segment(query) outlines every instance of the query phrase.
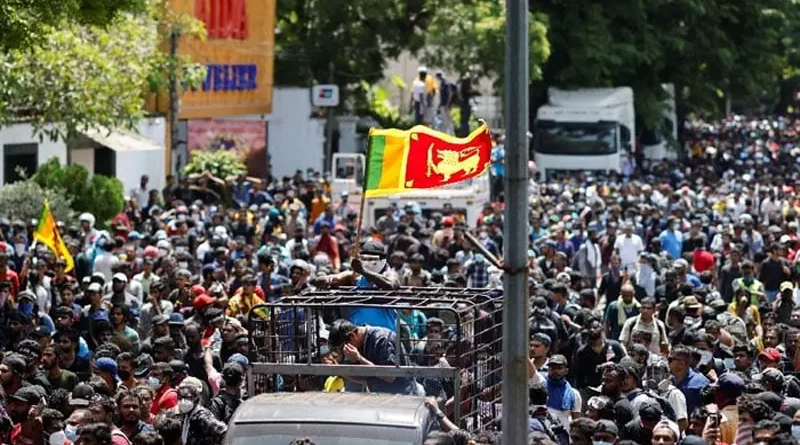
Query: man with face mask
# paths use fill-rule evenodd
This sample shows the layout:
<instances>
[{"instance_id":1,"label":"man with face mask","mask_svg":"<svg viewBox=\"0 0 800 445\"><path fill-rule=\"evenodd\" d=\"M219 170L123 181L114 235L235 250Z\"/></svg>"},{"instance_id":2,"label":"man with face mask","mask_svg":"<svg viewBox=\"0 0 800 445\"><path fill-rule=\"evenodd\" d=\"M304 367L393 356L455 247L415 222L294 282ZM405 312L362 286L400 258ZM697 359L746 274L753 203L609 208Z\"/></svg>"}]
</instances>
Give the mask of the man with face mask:
<instances>
[{"instance_id":1,"label":"man with face mask","mask_svg":"<svg viewBox=\"0 0 800 445\"><path fill-rule=\"evenodd\" d=\"M569 369L568 363L566 357L560 354L556 354L549 358L548 374L544 380L548 393L547 406L550 413L554 415L568 431L571 420L579 417L581 413L582 401L580 393L569 384L566 379Z\"/></svg>"},{"instance_id":2,"label":"man with face mask","mask_svg":"<svg viewBox=\"0 0 800 445\"><path fill-rule=\"evenodd\" d=\"M765 292L763 283L754 277L754 268L752 263L748 261L743 261L741 267L742 273L741 277L733 281L733 288L735 291L739 289L746 289L750 292L752 304L757 305L761 300L765 298Z\"/></svg>"},{"instance_id":3,"label":"man with face mask","mask_svg":"<svg viewBox=\"0 0 800 445\"><path fill-rule=\"evenodd\" d=\"M202 384L197 378L188 377L178 386L178 411L184 418L181 439L182 445L216 445L222 443L227 430L227 425L216 418L213 413L200 404Z\"/></svg>"},{"instance_id":4,"label":"man with face mask","mask_svg":"<svg viewBox=\"0 0 800 445\"><path fill-rule=\"evenodd\" d=\"M352 271L343 272L339 274L320 277L313 280L311 284L317 287L324 288L346 286L354 286L366 289L379 289L390 290L399 288L400 284L396 274L386 261L386 249L382 243L369 240L361 247L361 258L354 258L351 262ZM367 325L395 330L397 321L397 313L395 309L354 307L352 308L341 308L342 316L357 326Z\"/></svg>"},{"instance_id":5,"label":"man with face mask","mask_svg":"<svg viewBox=\"0 0 800 445\"><path fill-rule=\"evenodd\" d=\"M644 385L648 390L652 391L659 396L667 400L674 411L676 421L681 432L685 431L688 425L688 413L686 407L686 399L682 392L671 384L668 363L662 358L660 358L651 365L647 367L646 378Z\"/></svg>"},{"instance_id":6,"label":"man with face mask","mask_svg":"<svg viewBox=\"0 0 800 445\"><path fill-rule=\"evenodd\" d=\"M151 407L151 414L158 415L161 411L170 410L176 407L178 403L178 397L177 393L172 387L171 383L174 372L172 368L168 363L158 362L151 367L147 382L148 387L154 391L153 401Z\"/></svg>"},{"instance_id":7,"label":"man with face mask","mask_svg":"<svg viewBox=\"0 0 800 445\"><path fill-rule=\"evenodd\" d=\"M670 217L667 223L667 227L659 236L662 248L674 259L680 259L683 245L684 238L681 228L681 223L680 219L674 217Z\"/></svg>"}]
</instances>

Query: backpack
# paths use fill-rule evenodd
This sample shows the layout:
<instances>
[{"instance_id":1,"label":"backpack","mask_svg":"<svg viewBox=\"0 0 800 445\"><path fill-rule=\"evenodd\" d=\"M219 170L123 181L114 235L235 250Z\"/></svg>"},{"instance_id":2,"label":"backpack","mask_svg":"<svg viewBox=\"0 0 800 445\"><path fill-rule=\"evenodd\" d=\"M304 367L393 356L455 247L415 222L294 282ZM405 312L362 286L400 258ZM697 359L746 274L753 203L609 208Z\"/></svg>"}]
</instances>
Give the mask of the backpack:
<instances>
[{"instance_id":1,"label":"backpack","mask_svg":"<svg viewBox=\"0 0 800 445\"><path fill-rule=\"evenodd\" d=\"M570 441L569 434L559 420L553 416L548 410L545 415L535 415L531 419L530 426L531 430L546 434L549 438L559 445L569 445Z\"/></svg>"},{"instance_id":2,"label":"backpack","mask_svg":"<svg viewBox=\"0 0 800 445\"><path fill-rule=\"evenodd\" d=\"M669 401L665 398L652 391L648 390L648 391L643 392L648 396L656 400L659 404L662 410L665 417L674 422L677 422L677 417L674 408ZM677 390L676 388L672 390Z\"/></svg>"}]
</instances>

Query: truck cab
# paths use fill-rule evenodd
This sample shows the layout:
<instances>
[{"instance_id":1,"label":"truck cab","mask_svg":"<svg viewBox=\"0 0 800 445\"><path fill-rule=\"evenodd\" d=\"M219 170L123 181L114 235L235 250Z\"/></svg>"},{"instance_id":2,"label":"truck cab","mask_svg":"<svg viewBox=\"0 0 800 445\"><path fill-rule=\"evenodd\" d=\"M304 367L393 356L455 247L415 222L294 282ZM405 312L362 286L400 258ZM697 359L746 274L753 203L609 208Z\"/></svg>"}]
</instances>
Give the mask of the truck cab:
<instances>
[{"instance_id":1,"label":"truck cab","mask_svg":"<svg viewBox=\"0 0 800 445\"><path fill-rule=\"evenodd\" d=\"M540 173L549 178L578 171L621 171L624 155L632 156L633 152L633 138L636 133L635 124L634 98L632 89L627 87L620 88L606 88L567 90L552 88L548 89L549 103L538 109L534 133L533 155Z\"/></svg>"},{"instance_id":2,"label":"truck cab","mask_svg":"<svg viewBox=\"0 0 800 445\"><path fill-rule=\"evenodd\" d=\"M261 394L244 402L238 409L231 420L226 438L225 445L287 445L297 438L308 438L317 445L422 445L434 424L434 420L422 397L365 393L303 392L299 393L277 393Z\"/></svg>"}]
</instances>

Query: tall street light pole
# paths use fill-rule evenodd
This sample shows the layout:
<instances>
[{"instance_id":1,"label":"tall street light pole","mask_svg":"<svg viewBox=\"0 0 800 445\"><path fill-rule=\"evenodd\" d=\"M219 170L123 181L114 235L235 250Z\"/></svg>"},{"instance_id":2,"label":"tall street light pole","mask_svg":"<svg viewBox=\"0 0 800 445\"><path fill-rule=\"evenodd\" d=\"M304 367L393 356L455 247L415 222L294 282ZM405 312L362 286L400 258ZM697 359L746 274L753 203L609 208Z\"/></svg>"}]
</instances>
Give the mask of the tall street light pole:
<instances>
[{"instance_id":1,"label":"tall street light pole","mask_svg":"<svg viewBox=\"0 0 800 445\"><path fill-rule=\"evenodd\" d=\"M502 419L503 442L510 444L528 444L528 346L529 306L526 263L527 257L528 222L527 180L528 148L527 144L528 116L529 43L528 30L528 0L506 0L507 6L506 16L505 91L505 120L506 124L504 188L505 192L504 251L505 273L504 278L502 402Z\"/></svg>"}]
</instances>

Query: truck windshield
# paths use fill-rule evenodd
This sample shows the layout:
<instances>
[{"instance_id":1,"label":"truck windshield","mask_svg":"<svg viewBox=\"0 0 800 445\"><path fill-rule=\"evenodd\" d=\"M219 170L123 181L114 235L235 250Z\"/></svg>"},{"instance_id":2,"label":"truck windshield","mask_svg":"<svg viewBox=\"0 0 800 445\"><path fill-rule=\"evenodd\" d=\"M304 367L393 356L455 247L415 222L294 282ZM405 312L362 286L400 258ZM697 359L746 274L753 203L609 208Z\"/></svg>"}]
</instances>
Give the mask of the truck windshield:
<instances>
[{"instance_id":1,"label":"truck windshield","mask_svg":"<svg viewBox=\"0 0 800 445\"><path fill-rule=\"evenodd\" d=\"M287 445L297 438L309 438L315 445L416 445L417 432L414 428L362 425L338 424L288 423L268 424L260 424L238 425L229 433L229 445Z\"/></svg>"},{"instance_id":2,"label":"truck windshield","mask_svg":"<svg viewBox=\"0 0 800 445\"><path fill-rule=\"evenodd\" d=\"M617 132L617 124L613 122L598 122L594 123L572 122L537 121L535 136L535 151L542 154L563 155L604 155L613 154L618 151Z\"/></svg>"}]
</instances>

